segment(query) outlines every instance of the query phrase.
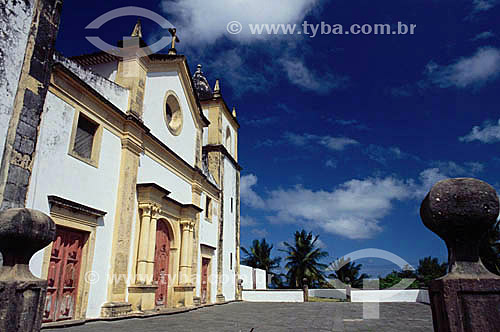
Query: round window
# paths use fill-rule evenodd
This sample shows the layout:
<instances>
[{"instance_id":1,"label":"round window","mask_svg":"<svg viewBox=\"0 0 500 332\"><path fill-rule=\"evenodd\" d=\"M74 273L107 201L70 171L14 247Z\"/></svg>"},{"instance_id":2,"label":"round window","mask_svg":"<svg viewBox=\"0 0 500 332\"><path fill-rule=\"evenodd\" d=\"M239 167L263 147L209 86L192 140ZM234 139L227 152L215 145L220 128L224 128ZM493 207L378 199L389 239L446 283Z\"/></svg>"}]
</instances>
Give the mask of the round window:
<instances>
[{"instance_id":1,"label":"round window","mask_svg":"<svg viewBox=\"0 0 500 332\"><path fill-rule=\"evenodd\" d=\"M182 112L178 101L174 94L168 92L165 101L165 110L164 112L165 116L165 120L168 128L171 133L176 136L180 134L181 130L182 130L183 120Z\"/></svg>"}]
</instances>

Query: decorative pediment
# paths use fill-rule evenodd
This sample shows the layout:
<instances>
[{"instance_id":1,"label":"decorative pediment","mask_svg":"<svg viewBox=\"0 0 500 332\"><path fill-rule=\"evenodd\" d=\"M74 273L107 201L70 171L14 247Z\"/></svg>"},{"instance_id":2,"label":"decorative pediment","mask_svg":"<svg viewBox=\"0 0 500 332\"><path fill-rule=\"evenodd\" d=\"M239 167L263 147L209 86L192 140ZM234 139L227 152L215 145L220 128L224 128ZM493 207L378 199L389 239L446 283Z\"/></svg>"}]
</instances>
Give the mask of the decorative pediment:
<instances>
[{"instance_id":1,"label":"decorative pediment","mask_svg":"<svg viewBox=\"0 0 500 332\"><path fill-rule=\"evenodd\" d=\"M160 207L162 212L163 213L180 220L183 219L195 220L197 214L204 210L194 204L184 204L168 196L171 192L155 183L141 183L137 185L137 197L139 205L148 204L152 204Z\"/></svg>"}]
</instances>

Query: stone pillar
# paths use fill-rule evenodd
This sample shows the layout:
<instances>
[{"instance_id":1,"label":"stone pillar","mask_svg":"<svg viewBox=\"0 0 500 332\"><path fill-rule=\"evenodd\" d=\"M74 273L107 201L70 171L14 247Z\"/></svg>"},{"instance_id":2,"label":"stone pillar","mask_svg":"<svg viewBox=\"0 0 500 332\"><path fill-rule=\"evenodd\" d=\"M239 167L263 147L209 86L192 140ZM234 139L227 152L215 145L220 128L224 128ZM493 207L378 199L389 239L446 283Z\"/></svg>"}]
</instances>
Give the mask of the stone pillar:
<instances>
[{"instance_id":1,"label":"stone pillar","mask_svg":"<svg viewBox=\"0 0 500 332\"><path fill-rule=\"evenodd\" d=\"M55 224L50 217L36 210L24 209L11 209L0 213L0 250L3 256L3 265L0 269L0 332L36 332L40 331L42 316L46 295L47 281L34 277L29 270L29 261L34 254L48 245L55 239L56 231Z\"/></svg>"},{"instance_id":2,"label":"stone pillar","mask_svg":"<svg viewBox=\"0 0 500 332\"><path fill-rule=\"evenodd\" d=\"M179 283L182 285L191 284L191 267L190 260L192 236L191 228L192 222L188 220L185 220L181 222L182 241L181 246L180 269L179 274L180 272L180 278Z\"/></svg>"},{"instance_id":3,"label":"stone pillar","mask_svg":"<svg viewBox=\"0 0 500 332\"><path fill-rule=\"evenodd\" d=\"M140 226L140 234L137 265L137 275L136 279L138 284L147 284L148 260L149 255L150 235L150 226L152 218L152 205L146 204L141 206L142 212Z\"/></svg>"},{"instance_id":4,"label":"stone pillar","mask_svg":"<svg viewBox=\"0 0 500 332\"><path fill-rule=\"evenodd\" d=\"M303 292L304 302L308 302L309 301L308 298L309 297L308 294L308 287L307 280L305 277L303 280Z\"/></svg>"},{"instance_id":5,"label":"stone pillar","mask_svg":"<svg viewBox=\"0 0 500 332\"><path fill-rule=\"evenodd\" d=\"M149 242L147 258L147 283L152 285L153 279L154 270L155 262L156 237L157 224L161 210L158 206L153 206L152 209L150 224L149 229Z\"/></svg>"},{"instance_id":6,"label":"stone pillar","mask_svg":"<svg viewBox=\"0 0 500 332\"><path fill-rule=\"evenodd\" d=\"M180 224L182 233L180 258L179 277L179 283L174 288L176 294L175 301L177 307L184 307L192 306L194 302L193 295L194 286L191 281L191 271L192 267L191 263L193 228L194 222L190 220L183 220Z\"/></svg>"},{"instance_id":7,"label":"stone pillar","mask_svg":"<svg viewBox=\"0 0 500 332\"><path fill-rule=\"evenodd\" d=\"M422 203L420 212L424 225L443 239L448 247L449 258L449 271L446 276L432 281L429 288L434 327L434 331L445 332L457 332L474 331L489 332L497 331L500 324L500 277L488 271L482 263L479 257L479 245L489 228L493 226L499 214L499 203L497 194L493 188L488 184L479 180L466 178L444 180L437 183L430 191Z\"/></svg>"}]
</instances>

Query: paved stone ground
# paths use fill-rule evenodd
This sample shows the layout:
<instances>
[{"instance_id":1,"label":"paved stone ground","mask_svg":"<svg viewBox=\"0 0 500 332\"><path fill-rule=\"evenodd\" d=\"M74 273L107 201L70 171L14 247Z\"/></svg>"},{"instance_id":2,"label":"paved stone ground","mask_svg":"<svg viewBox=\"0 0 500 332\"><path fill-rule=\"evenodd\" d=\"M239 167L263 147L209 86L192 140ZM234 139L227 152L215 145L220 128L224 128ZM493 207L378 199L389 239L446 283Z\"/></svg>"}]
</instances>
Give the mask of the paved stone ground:
<instances>
[{"instance_id":1,"label":"paved stone ground","mask_svg":"<svg viewBox=\"0 0 500 332\"><path fill-rule=\"evenodd\" d=\"M61 329L45 329L41 332L161 332L191 331L216 332L226 331L235 332L250 332L253 327L253 332L318 331L371 331L378 332L433 331L431 310L428 305L416 303L380 303L380 319L363 319L363 303L334 303L330 302L316 303L255 303L245 302L209 307L185 313L141 319L130 319L111 322L92 322L84 325ZM376 307L372 308L371 313L377 312Z\"/></svg>"}]
</instances>

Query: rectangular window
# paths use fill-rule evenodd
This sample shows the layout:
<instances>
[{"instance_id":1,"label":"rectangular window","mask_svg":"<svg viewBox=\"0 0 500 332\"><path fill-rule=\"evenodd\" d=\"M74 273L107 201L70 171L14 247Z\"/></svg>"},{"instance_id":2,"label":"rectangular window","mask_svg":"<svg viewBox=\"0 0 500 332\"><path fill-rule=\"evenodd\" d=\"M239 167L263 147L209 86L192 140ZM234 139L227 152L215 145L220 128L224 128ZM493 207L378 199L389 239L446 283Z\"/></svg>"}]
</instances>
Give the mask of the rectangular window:
<instances>
[{"instance_id":1,"label":"rectangular window","mask_svg":"<svg viewBox=\"0 0 500 332\"><path fill-rule=\"evenodd\" d=\"M231 213L233 213L233 198L231 198Z\"/></svg>"},{"instance_id":2,"label":"rectangular window","mask_svg":"<svg viewBox=\"0 0 500 332\"><path fill-rule=\"evenodd\" d=\"M81 114L80 115L78 121L77 127L77 131L75 136L75 140L73 148L73 151L82 158L91 159L92 155L93 145L98 127L99 126Z\"/></svg>"},{"instance_id":3,"label":"rectangular window","mask_svg":"<svg viewBox=\"0 0 500 332\"><path fill-rule=\"evenodd\" d=\"M98 167L98 160L100 152L100 144L102 136L102 129L100 125L85 115L81 112L77 112L72 134L69 152L69 154L95 167Z\"/></svg>"},{"instance_id":4,"label":"rectangular window","mask_svg":"<svg viewBox=\"0 0 500 332\"><path fill-rule=\"evenodd\" d=\"M208 197L206 197L205 215L206 220L211 218L211 199Z\"/></svg>"},{"instance_id":5,"label":"rectangular window","mask_svg":"<svg viewBox=\"0 0 500 332\"><path fill-rule=\"evenodd\" d=\"M233 255L234 254L230 253L230 270L234 269L233 268Z\"/></svg>"}]
</instances>

